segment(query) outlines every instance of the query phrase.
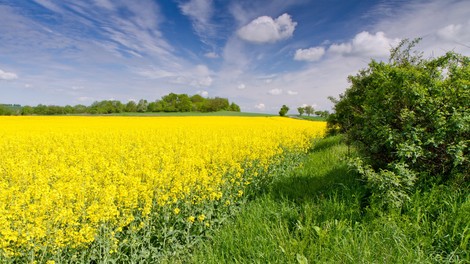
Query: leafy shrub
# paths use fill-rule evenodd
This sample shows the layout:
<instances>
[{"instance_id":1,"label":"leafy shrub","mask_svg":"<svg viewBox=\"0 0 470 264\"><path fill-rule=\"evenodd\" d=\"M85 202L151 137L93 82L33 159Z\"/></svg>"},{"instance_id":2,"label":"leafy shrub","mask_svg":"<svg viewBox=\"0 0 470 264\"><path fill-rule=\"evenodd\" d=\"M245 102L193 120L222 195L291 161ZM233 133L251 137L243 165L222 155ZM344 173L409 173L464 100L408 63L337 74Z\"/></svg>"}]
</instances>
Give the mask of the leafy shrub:
<instances>
[{"instance_id":1,"label":"leafy shrub","mask_svg":"<svg viewBox=\"0 0 470 264\"><path fill-rule=\"evenodd\" d=\"M420 181L446 181L457 178L464 181L470 179L470 163L469 159L470 145L470 58L451 52L437 58L423 59L420 53L410 52L419 39L412 41L404 40L396 48L392 49L389 63L371 61L368 68L360 71L356 76L348 76L351 86L335 104L335 113L329 117L329 129L345 133L350 142L354 142L370 166L361 168L364 175L372 175L369 169L382 170L391 167L400 166L407 169L395 171L396 177L406 177L410 171L415 173ZM381 172L377 182L366 176L371 188L378 192L385 183L392 179L389 173ZM404 193L403 185L389 186L399 192Z\"/></svg>"}]
</instances>

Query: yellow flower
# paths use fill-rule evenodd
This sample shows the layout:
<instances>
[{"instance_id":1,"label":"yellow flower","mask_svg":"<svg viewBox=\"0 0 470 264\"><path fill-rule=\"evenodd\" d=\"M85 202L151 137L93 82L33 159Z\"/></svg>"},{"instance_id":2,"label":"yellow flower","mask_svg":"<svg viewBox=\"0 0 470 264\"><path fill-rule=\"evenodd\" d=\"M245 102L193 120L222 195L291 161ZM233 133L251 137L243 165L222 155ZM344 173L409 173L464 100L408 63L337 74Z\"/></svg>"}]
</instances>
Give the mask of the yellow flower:
<instances>
[{"instance_id":1,"label":"yellow flower","mask_svg":"<svg viewBox=\"0 0 470 264\"><path fill-rule=\"evenodd\" d=\"M215 203L223 199L225 206L233 206L230 199L244 195L245 184L255 183L260 176L266 176L267 169L281 161L280 155L290 152L305 153L311 144L312 138L324 136L326 123L274 117L267 118L247 117L178 117L162 118L59 116L10 116L0 118L0 191L0 250L7 258L17 256L28 250L33 254L47 247L49 255L67 248L78 249L88 247L101 232L103 224L109 232L103 235L108 236L126 230L137 232L158 212L179 215L182 210L175 205ZM205 214L199 214L197 220L208 225ZM188 216L187 221L193 224L196 220L196 216Z\"/></svg>"},{"instance_id":2,"label":"yellow flower","mask_svg":"<svg viewBox=\"0 0 470 264\"><path fill-rule=\"evenodd\" d=\"M187 219L188 222L193 223L195 222L195 217L193 216L189 216Z\"/></svg>"},{"instance_id":3,"label":"yellow flower","mask_svg":"<svg viewBox=\"0 0 470 264\"><path fill-rule=\"evenodd\" d=\"M198 216L198 221L200 222L204 221L205 217L206 218L204 214L202 214Z\"/></svg>"}]
</instances>

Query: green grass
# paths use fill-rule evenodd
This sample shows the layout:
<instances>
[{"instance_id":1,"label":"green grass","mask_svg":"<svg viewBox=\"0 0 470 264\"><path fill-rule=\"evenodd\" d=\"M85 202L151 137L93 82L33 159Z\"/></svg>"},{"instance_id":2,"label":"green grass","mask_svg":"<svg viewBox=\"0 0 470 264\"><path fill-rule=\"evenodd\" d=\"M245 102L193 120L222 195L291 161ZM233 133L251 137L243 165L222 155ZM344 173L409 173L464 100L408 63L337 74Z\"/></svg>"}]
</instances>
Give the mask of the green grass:
<instances>
[{"instance_id":1,"label":"green grass","mask_svg":"<svg viewBox=\"0 0 470 264\"><path fill-rule=\"evenodd\" d=\"M326 121L326 118L318 116L313 116L301 115L303 116L295 115L288 115L289 117L294 118L306 120L315 121Z\"/></svg>"},{"instance_id":2,"label":"green grass","mask_svg":"<svg viewBox=\"0 0 470 264\"><path fill-rule=\"evenodd\" d=\"M303 166L277 178L275 182L263 193L246 204L238 215L193 251L190 256L168 260L172 263L374 263L470 263L470 201L468 187L434 186L425 191L417 191L412 195L411 200L400 212L379 212L368 209L366 200L367 192L358 175L347 168L347 149L338 136L320 141L306 159Z\"/></svg>"}]
</instances>

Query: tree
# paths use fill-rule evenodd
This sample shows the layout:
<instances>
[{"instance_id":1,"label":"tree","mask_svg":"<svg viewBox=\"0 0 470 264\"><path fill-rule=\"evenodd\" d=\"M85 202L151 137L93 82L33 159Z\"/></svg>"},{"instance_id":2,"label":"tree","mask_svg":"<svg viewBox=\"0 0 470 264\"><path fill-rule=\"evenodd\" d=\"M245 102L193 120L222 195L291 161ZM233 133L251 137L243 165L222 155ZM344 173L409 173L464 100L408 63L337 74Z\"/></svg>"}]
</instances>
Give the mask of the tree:
<instances>
[{"instance_id":1,"label":"tree","mask_svg":"<svg viewBox=\"0 0 470 264\"><path fill-rule=\"evenodd\" d=\"M309 116L313 114L314 113L314 109L313 106L307 105L309 106L305 106L305 113Z\"/></svg>"},{"instance_id":2,"label":"tree","mask_svg":"<svg viewBox=\"0 0 470 264\"><path fill-rule=\"evenodd\" d=\"M190 97L186 94L179 94L177 97L177 102L176 107L178 112L190 112L192 109L192 103Z\"/></svg>"},{"instance_id":3,"label":"tree","mask_svg":"<svg viewBox=\"0 0 470 264\"><path fill-rule=\"evenodd\" d=\"M207 112L214 112L224 110L228 110L229 108L229 103L228 99L219 97L214 97L216 98L210 98L206 99L205 104L202 111Z\"/></svg>"},{"instance_id":4,"label":"tree","mask_svg":"<svg viewBox=\"0 0 470 264\"><path fill-rule=\"evenodd\" d=\"M147 100L141 99L140 99L136 107L137 112L146 112L148 107L148 103Z\"/></svg>"},{"instance_id":5,"label":"tree","mask_svg":"<svg viewBox=\"0 0 470 264\"><path fill-rule=\"evenodd\" d=\"M289 107L285 105L283 105L280 110L279 113L280 116L285 116L289 110Z\"/></svg>"},{"instance_id":6,"label":"tree","mask_svg":"<svg viewBox=\"0 0 470 264\"><path fill-rule=\"evenodd\" d=\"M315 111L315 115L319 116L323 118L327 118L329 115L330 114L329 111L322 111L318 110L320 111Z\"/></svg>"},{"instance_id":7,"label":"tree","mask_svg":"<svg viewBox=\"0 0 470 264\"><path fill-rule=\"evenodd\" d=\"M76 114L82 114L87 112L87 107L85 105L79 104L74 106L73 107L74 110L72 111Z\"/></svg>"},{"instance_id":8,"label":"tree","mask_svg":"<svg viewBox=\"0 0 470 264\"><path fill-rule=\"evenodd\" d=\"M230 104L230 105L228 110L231 111L236 112L240 112L241 110L239 106L233 102Z\"/></svg>"},{"instance_id":9,"label":"tree","mask_svg":"<svg viewBox=\"0 0 470 264\"><path fill-rule=\"evenodd\" d=\"M305 110L305 108L303 107L298 107L297 109L299 113L299 116L302 116L304 114Z\"/></svg>"},{"instance_id":10,"label":"tree","mask_svg":"<svg viewBox=\"0 0 470 264\"><path fill-rule=\"evenodd\" d=\"M130 100L126 105L125 110L125 112L137 112L137 103L136 105L135 101Z\"/></svg>"},{"instance_id":11,"label":"tree","mask_svg":"<svg viewBox=\"0 0 470 264\"><path fill-rule=\"evenodd\" d=\"M21 115L30 115L34 114L34 108L30 106L26 105L27 106L23 106L21 110Z\"/></svg>"}]
</instances>

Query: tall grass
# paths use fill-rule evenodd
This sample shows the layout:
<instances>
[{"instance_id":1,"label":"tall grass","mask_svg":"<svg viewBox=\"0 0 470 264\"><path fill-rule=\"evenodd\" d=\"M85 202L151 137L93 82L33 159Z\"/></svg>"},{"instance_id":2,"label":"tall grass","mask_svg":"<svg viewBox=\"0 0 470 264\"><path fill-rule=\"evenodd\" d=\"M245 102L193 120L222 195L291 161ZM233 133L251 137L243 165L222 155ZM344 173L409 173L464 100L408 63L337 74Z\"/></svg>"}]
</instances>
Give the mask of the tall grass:
<instances>
[{"instance_id":1,"label":"tall grass","mask_svg":"<svg viewBox=\"0 0 470 264\"><path fill-rule=\"evenodd\" d=\"M400 211L380 212L369 209L367 205L367 192L360 179L347 165L348 149L339 136L320 141L306 159L303 166L280 176L267 190L245 206L239 215L203 243L188 258L171 259L167 262L202 263L470 263L470 200L468 186L432 186L427 190L415 192L408 203Z\"/></svg>"}]
</instances>

